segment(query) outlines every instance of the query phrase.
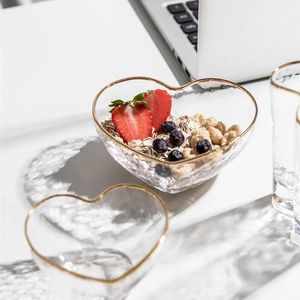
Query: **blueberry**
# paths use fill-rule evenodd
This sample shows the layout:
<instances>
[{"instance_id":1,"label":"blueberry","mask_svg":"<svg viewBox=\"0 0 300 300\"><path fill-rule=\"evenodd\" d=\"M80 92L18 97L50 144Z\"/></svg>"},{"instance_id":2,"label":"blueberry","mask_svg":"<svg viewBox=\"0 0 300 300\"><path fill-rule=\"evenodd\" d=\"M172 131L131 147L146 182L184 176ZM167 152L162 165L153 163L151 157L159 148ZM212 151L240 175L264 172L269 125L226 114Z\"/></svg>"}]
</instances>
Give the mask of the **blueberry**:
<instances>
[{"instance_id":1,"label":"blueberry","mask_svg":"<svg viewBox=\"0 0 300 300\"><path fill-rule=\"evenodd\" d=\"M172 121L166 121L162 124L161 129L161 131L165 133L168 133L175 129L176 129L176 124Z\"/></svg>"},{"instance_id":2,"label":"blueberry","mask_svg":"<svg viewBox=\"0 0 300 300\"><path fill-rule=\"evenodd\" d=\"M164 139L158 138L153 141L153 148L156 152L161 153L165 152L168 149L166 141Z\"/></svg>"},{"instance_id":3,"label":"blueberry","mask_svg":"<svg viewBox=\"0 0 300 300\"><path fill-rule=\"evenodd\" d=\"M184 137L183 133L180 131L176 129L175 129L171 131L169 137L170 142L175 146L179 146L183 144L185 138Z\"/></svg>"},{"instance_id":4,"label":"blueberry","mask_svg":"<svg viewBox=\"0 0 300 300\"><path fill-rule=\"evenodd\" d=\"M168 156L168 160L171 161L177 161L183 159L183 154L178 150L174 150L170 152Z\"/></svg>"},{"instance_id":5,"label":"blueberry","mask_svg":"<svg viewBox=\"0 0 300 300\"><path fill-rule=\"evenodd\" d=\"M212 150L212 146L208 139L201 139L203 140L199 140L196 145L196 149L199 154L205 153L211 150Z\"/></svg>"},{"instance_id":6,"label":"blueberry","mask_svg":"<svg viewBox=\"0 0 300 300\"><path fill-rule=\"evenodd\" d=\"M171 175L171 171L169 167L164 166L160 164L157 164L155 167L155 172L162 177L169 177Z\"/></svg>"}]
</instances>

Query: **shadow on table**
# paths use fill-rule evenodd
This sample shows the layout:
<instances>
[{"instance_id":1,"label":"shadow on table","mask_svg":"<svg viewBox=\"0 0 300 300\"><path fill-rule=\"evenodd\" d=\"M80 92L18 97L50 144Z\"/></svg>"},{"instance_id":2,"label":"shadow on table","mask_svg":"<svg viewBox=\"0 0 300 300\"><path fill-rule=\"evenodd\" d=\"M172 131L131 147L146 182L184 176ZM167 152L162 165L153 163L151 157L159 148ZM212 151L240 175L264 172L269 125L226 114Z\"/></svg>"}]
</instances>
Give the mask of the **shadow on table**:
<instances>
[{"instance_id":1,"label":"shadow on table","mask_svg":"<svg viewBox=\"0 0 300 300\"><path fill-rule=\"evenodd\" d=\"M266 197L212 218L170 233L162 252L159 261L151 272L133 291L129 299L140 299L142 294L144 299L198 299L213 300L240 299L244 298L300 261L300 249L290 243L290 221L272 208L270 197ZM81 195L94 196L109 185L122 182L143 183L124 169L110 157L103 145L96 137L67 141L47 149L38 155L32 162L25 177L25 192L32 203L36 202L47 195L65 191L74 192ZM203 196L213 184L215 178L199 187L176 195L161 194L166 201L170 213L174 215L191 206Z\"/></svg>"},{"instance_id":2,"label":"shadow on table","mask_svg":"<svg viewBox=\"0 0 300 300\"><path fill-rule=\"evenodd\" d=\"M34 203L49 195L64 192L70 192L91 197L95 196L108 187L115 184L124 182L141 184L153 188L140 180L135 176L131 174L122 167L109 155L101 141L96 136L91 138L70 140L49 148L40 153L31 163L25 176L25 192L31 203ZM175 215L186 209L196 202L201 200L201 198L210 188L214 183L216 178L212 178L200 186L184 192L176 194L168 194L155 190L165 200L170 216Z\"/></svg>"},{"instance_id":3,"label":"shadow on table","mask_svg":"<svg viewBox=\"0 0 300 300\"><path fill-rule=\"evenodd\" d=\"M220 215L177 231L171 234L161 256L160 261L147 277L133 291L128 300L138 299L141 294L146 295L142 299L179 299L198 299L213 300L220 299L224 300L243 299L300 261L300 248L290 243L290 234L291 224L287 218L273 209L270 196L258 200Z\"/></svg>"},{"instance_id":4,"label":"shadow on table","mask_svg":"<svg viewBox=\"0 0 300 300\"><path fill-rule=\"evenodd\" d=\"M275 211L270 204L271 198L265 197L251 203L177 231L171 232L161 253L160 258L153 270L133 289L127 300L144 299L185 300L194 299L217 300L232 300L243 299L293 266L300 261L300 248L293 245L290 241L290 222L285 216ZM0 293L7 295L6 299L19 299L18 295L22 296L26 295L26 299L42 299L47 293L47 280L33 261L22 261L11 264L0 265L0 276L1 280Z\"/></svg>"}]
</instances>

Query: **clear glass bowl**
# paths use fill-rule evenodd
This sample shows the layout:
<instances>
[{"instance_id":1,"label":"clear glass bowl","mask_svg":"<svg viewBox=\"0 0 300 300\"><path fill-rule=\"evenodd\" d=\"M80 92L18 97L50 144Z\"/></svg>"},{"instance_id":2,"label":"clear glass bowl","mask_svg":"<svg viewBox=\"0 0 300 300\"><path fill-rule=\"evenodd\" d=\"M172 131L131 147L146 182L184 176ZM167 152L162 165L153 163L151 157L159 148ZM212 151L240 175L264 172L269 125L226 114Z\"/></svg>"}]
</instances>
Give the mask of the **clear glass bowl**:
<instances>
[{"instance_id":1,"label":"clear glass bowl","mask_svg":"<svg viewBox=\"0 0 300 300\"><path fill-rule=\"evenodd\" d=\"M165 239L168 228L168 213L163 201L157 194L141 186L132 184L118 184L107 189L93 199L89 199L71 194L57 194L46 198L35 205L28 214L25 223L25 235L36 263L49 279L49 299L91 299L116 300L125 299L131 288L149 271ZM80 202L82 213L78 214L76 204ZM51 211L51 223L47 217ZM60 207L64 207L63 211L57 208ZM64 222L60 222L63 217Z\"/></svg>"},{"instance_id":2,"label":"clear glass bowl","mask_svg":"<svg viewBox=\"0 0 300 300\"><path fill-rule=\"evenodd\" d=\"M107 85L99 91L94 100L92 111L97 131L107 150L115 160L131 173L150 185L167 193L177 193L194 187L213 177L243 149L252 131L257 117L258 109L257 104L253 96L243 87L230 81L212 78L196 80L178 87L173 87L156 79L145 77L131 77L115 81ZM239 135L225 145L195 157L175 162L163 161L155 157L139 152L117 139L103 126L102 122L110 118L109 105L112 100L119 99L127 100L140 93L157 89L166 89L173 99L171 116L192 116L198 113L208 117L213 117L229 126L238 124L241 130Z\"/></svg>"}]
</instances>

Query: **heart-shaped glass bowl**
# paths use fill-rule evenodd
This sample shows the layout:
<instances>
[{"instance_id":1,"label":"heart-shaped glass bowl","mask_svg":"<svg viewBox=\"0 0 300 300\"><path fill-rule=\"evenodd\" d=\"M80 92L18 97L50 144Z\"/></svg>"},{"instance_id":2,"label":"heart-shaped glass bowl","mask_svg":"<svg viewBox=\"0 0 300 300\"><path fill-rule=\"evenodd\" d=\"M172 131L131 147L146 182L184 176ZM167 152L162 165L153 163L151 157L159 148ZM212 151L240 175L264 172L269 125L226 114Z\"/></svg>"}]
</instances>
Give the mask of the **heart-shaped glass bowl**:
<instances>
[{"instance_id":1,"label":"heart-shaped glass bowl","mask_svg":"<svg viewBox=\"0 0 300 300\"><path fill-rule=\"evenodd\" d=\"M154 260L165 238L168 228L168 213L163 201L157 194L141 186L132 184L118 184L107 189L93 199L89 199L71 194L57 194L46 198L35 205L28 214L25 223L25 235L34 257L40 268L48 275L50 282L49 289L50 299L124 299L132 287L143 277L153 264ZM82 211L81 216L74 208L79 201ZM65 222L55 222L56 218L60 220L65 214ZM64 207L65 211L55 210L54 207ZM51 223L46 216L51 211ZM69 221L69 217L73 215L76 220ZM93 211L92 217L88 212ZM63 229L68 228L68 233Z\"/></svg>"},{"instance_id":2,"label":"heart-shaped glass bowl","mask_svg":"<svg viewBox=\"0 0 300 300\"><path fill-rule=\"evenodd\" d=\"M100 90L94 99L92 111L97 131L108 151L115 160L131 173L150 185L165 192L172 193L177 193L194 187L213 177L242 150L248 139L256 121L258 110L257 104L253 96L242 86L226 80L213 78L196 80L178 87L173 87L156 79L145 77L131 77L112 82ZM119 99L127 100L140 93L157 89L166 89L173 99L171 115L176 117L181 116L192 116L196 114L201 114L207 117L213 117L229 126L237 123L240 127L240 133L225 144L201 155L175 162L165 161L133 149L116 137L104 126L103 122L111 117L109 105L112 100Z\"/></svg>"}]
</instances>

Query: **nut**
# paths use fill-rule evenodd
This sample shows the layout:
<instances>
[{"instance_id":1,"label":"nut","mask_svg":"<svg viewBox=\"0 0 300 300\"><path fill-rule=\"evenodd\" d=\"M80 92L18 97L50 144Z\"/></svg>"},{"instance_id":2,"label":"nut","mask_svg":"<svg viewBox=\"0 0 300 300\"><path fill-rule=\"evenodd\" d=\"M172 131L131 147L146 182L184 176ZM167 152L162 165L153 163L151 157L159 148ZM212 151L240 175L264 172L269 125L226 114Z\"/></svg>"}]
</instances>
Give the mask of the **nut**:
<instances>
[{"instance_id":1,"label":"nut","mask_svg":"<svg viewBox=\"0 0 300 300\"><path fill-rule=\"evenodd\" d=\"M226 126L223 122L219 121L215 127L216 128L221 131L222 134L224 135L226 132Z\"/></svg>"},{"instance_id":2,"label":"nut","mask_svg":"<svg viewBox=\"0 0 300 300\"><path fill-rule=\"evenodd\" d=\"M238 135L236 131L230 131L226 133L225 133L224 137L226 138L227 142L228 143L235 139L237 136Z\"/></svg>"},{"instance_id":3,"label":"nut","mask_svg":"<svg viewBox=\"0 0 300 300\"><path fill-rule=\"evenodd\" d=\"M224 135L221 141L220 145L223 146L227 144L227 139L225 137Z\"/></svg>"},{"instance_id":4,"label":"nut","mask_svg":"<svg viewBox=\"0 0 300 300\"><path fill-rule=\"evenodd\" d=\"M215 127L218 123L218 121L213 117L209 117L205 122L203 126L206 128L213 127Z\"/></svg>"},{"instance_id":5,"label":"nut","mask_svg":"<svg viewBox=\"0 0 300 300\"><path fill-rule=\"evenodd\" d=\"M210 135L207 129L203 128L200 128L200 129L193 131L188 139L189 143L189 146L194 149L196 148L196 145L198 141L202 139L206 139L210 140Z\"/></svg>"},{"instance_id":6,"label":"nut","mask_svg":"<svg viewBox=\"0 0 300 300\"><path fill-rule=\"evenodd\" d=\"M239 135L241 131L239 125L236 124L232 125L232 126L228 128L227 132L233 131L236 132L237 135Z\"/></svg>"},{"instance_id":7,"label":"nut","mask_svg":"<svg viewBox=\"0 0 300 300\"><path fill-rule=\"evenodd\" d=\"M208 129L212 143L215 144L220 145L221 143L221 141L223 137L223 135L220 130L214 127L209 127Z\"/></svg>"}]
</instances>

